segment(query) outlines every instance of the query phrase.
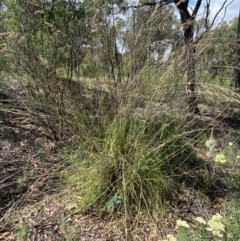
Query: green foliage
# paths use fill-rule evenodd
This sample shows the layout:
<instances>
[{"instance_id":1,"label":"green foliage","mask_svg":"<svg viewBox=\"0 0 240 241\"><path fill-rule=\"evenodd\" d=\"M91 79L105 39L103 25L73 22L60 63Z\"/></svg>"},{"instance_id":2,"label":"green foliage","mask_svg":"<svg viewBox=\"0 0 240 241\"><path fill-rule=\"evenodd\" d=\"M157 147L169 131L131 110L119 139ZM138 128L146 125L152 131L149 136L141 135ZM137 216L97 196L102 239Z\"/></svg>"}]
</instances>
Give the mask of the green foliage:
<instances>
[{"instance_id":1,"label":"green foliage","mask_svg":"<svg viewBox=\"0 0 240 241\"><path fill-rule=\"evenodd\" d=\"M238 19L234 18L233 20L228 23L224 21L215 28L201 40L201 44L198 45L197 49L199 54L197 59L198 65L201 70L199 73L201 76L201 80L217 84L221 86L225 86L229 88L231 81L233 73L232 67L236 65L236 54L239 47L236 38L237 23Z\"/></svg>"},{"instance_id":2,"label":"green foliage","mask_svg":"<svg viewBox=\"0 0 240 241\"><path fill-rule=\"evenodd\" d=\"M25 241L27 240L28 232L28 227L26 226L21 226L18 228L17 235L17 240L21 241Z\"/></svg>"},{"instance_id":3,"label":"green foliage","mask_svg":"<svg viewBox=\"0 0 240 241\"><path fill-rule=\"evenodd\" d=\"M7 6L6 17L4 21L4 28L11 34L10 37L4 38L4 43L6 59L10 62L9 69L12 73L16 72L22 75L29 80L37 93L43 93L48 96L53 92L57 85L60 85L59 80L59 76L65 75L69 79L71 79L74 71L78 68L84 57L84 51L85 47L83 45L87 43L88 37L90 30L88 26L90 21L90 13L85 8L83 2L69 1L46 1L26 2L20 1L8 1Z\"/></svg>"},{"instance_id":4,"label":"green foliage","mask_svg":"<svg viewBox=\"0 0 240 241\"><path fill-rule=\"evenodd\" d=\"M120 196L113 196L107 203L107 207L106 207L108 212L113 212L117 205L121 204L123 202L123 198Z\"/></svg>"},{"instance_id":5,"label":"green foliage","mask_svg":"<svg viewBox=\"0 0 240 241\"><path fill-rule=\"evenodd\" d=\"M77 232L64 220L62 220L61 225L61 229L63 230L60 230L64 233L65 237L65 240L68 241L81 241L81 239L77 238L77 236L75 232Z\"/></svg>"},{"instance_id":6,"label":"green foliage","mask_svg":"<svg viewBox=\"0 0 240 241\"><path fill-rule=\"evenodd\" d=\"M100 76L104 76L104 69L102 65L101 64L95 65L97 64L85 64L87 65L82 65L81 69L81 73L83 77L88 78L99 78Z\"/></svg>"},{"instance_id":7,"label":"green foliage","mask_svg":"<svg viewBox=\"0 0 240 241\"><path fill-rule=\"evenodd\" d=\"M224 218L218 213L214 215L206 222L203 218L199 217L194 219L194 225L185 224L183 225L176 225L176 230L174 238L179 241L190 240L202 241L203 240L207 241L218 240L228 241L229 240L240 240L239 229L239 224L240 226L239 220L240 216L239 207L239 195L235 194L231 196L230 202L226 203L227 214ZM177 223L181 220L177 220Z\"/></svg>"},{"instance_id":8,"label":"green foliage","mask_svg":"<svg viewBox=\"0 0 240 241\"><path fill-rule=\"evenodd\" d=\"M208 241L216 240L216 238L212 233L207 230L208 229L206 224L195 222L193 223L195 224L188 227L185 227L177 226L177 230L175 236L178 241L190 240L203 241L201 240Z\"/></svg>"},{"instance_id":9,"label":"green foliage","mask_svg":"<svg viewBox=\"0 0 240 241\"><path fill-rule=\"evenodd\" d=\"M121 0L63 1L19 1L7 1L7 10L1 12L1 30L9 33L1 39L3 56L1 62L7 62L5 71L16 72L19 81L19 76L27 80L31 99L30 103L23 103L26 108L34 106L32 115L39 114L51 131L51 135L58 135L69 155L66 154L66 168L63 172L66 187L81 209L97 204L110 213L124 209L125 214L134 214L143 210L149 213L162 210L162 206L173 190L189 185L194 190L201 192L212 191L208 174L211 164L202 160L198 162L190 145L197 148L203 137L215 123L215 119L210 123L203 118L199 120L190 116L185 117L185 111L180 102L184 102L182 84L186 82L186 75L182 64L185 57L181 48L184 40L179 30L179 24L171 6L157 9L151 5L134 9L127 20L116 15L116 10L126 10L127 3ZM228 86L230 81L234 42L228 44L229 36L233 39L236 19L228 24L224 23L204 36L197 47L195 55L198 61L196 68L200 94L207 96L206 102L216 103L231 100L232 93L221 86ZM239 152L237 146L232 143L220 152L217 148L217 140L211 136L205 143L210 155L215 157L214 165L221 169L227 167L223 172L215 171L224 180L227 187L234 192L239 190L240 176L237 170L239 165ZM183 222L185 226L178 227L176 237L180 240L214 240L214 228L208 231L203 223L188 226ZM223 221L230 238L239 239L237 229L239 214L234 205L230 218ZM62 224L68 240L75 240L74 230L67 232L65 224ZM22 240L26 239L27 227L21 227L18 232ZM27 183L27 175L18 178L17 183L20 187ZM39 153L40 160L47 159L46 153ZM73 135L78 141L72 141L69 135ZM205 21L199 21L200 28ZM175 238L169 235L168 240ZM6 137L11 137L7 132Z\"/></svg>"},{"instance_id":10,"label":"green foliage","mask_svg":"<svg viewBox=\"0 0 240 241\"><path fill-rule=\"evenodd\" d=\"M228 201L228 203L226 203L226 210L228 214L223 220L223 224L225 225L226 233L226 240L240 240L239 225L240 227L240 212L239 199L239 195L237 194L233 194L232 196L231 194L230 206Z\"/></svg>"},{"instance_id":11,"label":"green foliage","mask_svg":"<svg viewBox=\"0 0 240 241\"><path fill-rule=\"evenodd\" d=\"M127 211L136 211L142 209L159 209L171 188L173 181L170 176L176 167L186 161L189 157L189 151L182 144L180 138L175 136L182 130L177 122L166 119L147 121L134 119L131 115L122 115L118 114L109 124L102 135L102 139L97 138L87 142L92 146L88 146L82 147L86 150L95 146L95 151L87 152L82 158L82 153L77 154L72 160L72 164L65 173L66 180L70 189L78 192L81 197L79 204L81 208L88 206L96 202L104 204L109 211L124 203L127 205Z\"/></svg>"},{"instance_id":12,"label":"green foliage","mask_svg":"<svg viewBox=\"0 0 240 241\"><path fill-rule=\"evenodd\" d=\"M213 136L212 134L208 140L206 140L205 144L208 149L209 152L208 153L209 155L213 154L216 150L217 141L216 140Z\"/></svg>"},{"instance_id":13,"label":"green foliage","mask_svg":"<svg viewBox=\"0 0 240 241\"><path fill-rule=\"evenodd\" d=\"M148 5L150 6L140 7L133 10L133 14L129 17L127 22L125 23L126 29L123 35L123 41L124 47L127 51L128 56L130 56L130 68L129 72L134 76L135 74L140 72L146 65L149 61L157 63L163 58L165 53L167 49L174 48L178 44L179 40L179 34L175 29L178 25L176 17L173 13L174 7L170 5L165 8L159 8L156 10L155 6ZM170 40L165 43L164 40L170 36ZM158 43L162 41L161 45Z\"/></svg>"},{"instance_id":14,"label":"green foliage","mask_svg":"<svg viewBox=\"0 0 240 241\"><path fill-rule=\"evenodd\" d=\"M217 213L211 217L207 221L200 217L194 218L194 225L192 225L192 221L188 224L181 223L177 221L177 228L175 234L176 240L185 240L189 239L194 240L204 240L208 241L213 240L219 240L219 238L222 240L240 240L239 231L239 182L240 178L239 171L237 167L239 163L239 152L235 144L231 142L220 152L216 154L215 158L215 162L219 163L219 165L225 165L225 169L223 173L219 172L218 173L225 182L227 186L225 187L232 191L228 199L221 209L224 216ZM206 142L206 146L210 149L212 154L216 152L215 145L217 140L211 138Z\"/></svg>"},{"instance_id":15,"label":"green foliage","mask_svg":"<svg viewBox=\"0 0 240 241\"><path fill-rule=\"evenodd\" d=\"M17 182L20 187L26 185L26 184L28 180L26 175L25 175L18 177Z\"/></svg>"}]
</instances>

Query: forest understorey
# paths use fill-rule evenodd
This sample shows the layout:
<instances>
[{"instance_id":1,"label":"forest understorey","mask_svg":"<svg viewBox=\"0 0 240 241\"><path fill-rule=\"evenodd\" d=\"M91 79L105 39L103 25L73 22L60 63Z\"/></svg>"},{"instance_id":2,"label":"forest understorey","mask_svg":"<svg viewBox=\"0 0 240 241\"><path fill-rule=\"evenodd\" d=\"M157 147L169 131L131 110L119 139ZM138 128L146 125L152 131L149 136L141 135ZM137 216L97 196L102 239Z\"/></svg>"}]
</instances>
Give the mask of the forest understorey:
<instances>
[{"instance_id":1,"label":"forest understorey","mask_svg":"<svg viewBox=\"0 0 240 241\"><path fill-rule=\"evenodd\" d=\"M62 140L56 141L53 134L42 125L36 124L33 114L21 101L21 91L8 89L0 93L0 178L0 201L1 205L0 214L0 240L18 240L19 233L25 226L27 230L26 240L75 240L70 238L74 236L82 240L96 241L119 240L158 240L162 239L175 228L175 221L180 218L190 220L192 216L201 216L207 219L221 208L221 203L227 200L229 191L225 186L216 176L207 194L211 201L208 206L203 203L204 197L198 194L196 185L200 185L196 178L196 171L190 171L185 175L186 183L196 183L193 185L189 185L190 195L186 195L183 190L175 190L169 198L171 204L161 218L140 217L133 222L129 220L128 228L121 208L115 214L102 214L95 205L82 212L73 212L74 207L64 202L64 194L60 194L64 185L61 174L64 169L64 164L61 150ZM208 124L209 130L214 126L216 131L222 136L220 145L231 141L240 144L239 136L240 126L240 120L229 114L238 110L233 105L230 112L225 113L216 108L208 113L204 112L200 118ZM199 150L198 157L207 158ZM185 138L194 138L194 134L190 134Z\"/></svg>"}]
</instances>

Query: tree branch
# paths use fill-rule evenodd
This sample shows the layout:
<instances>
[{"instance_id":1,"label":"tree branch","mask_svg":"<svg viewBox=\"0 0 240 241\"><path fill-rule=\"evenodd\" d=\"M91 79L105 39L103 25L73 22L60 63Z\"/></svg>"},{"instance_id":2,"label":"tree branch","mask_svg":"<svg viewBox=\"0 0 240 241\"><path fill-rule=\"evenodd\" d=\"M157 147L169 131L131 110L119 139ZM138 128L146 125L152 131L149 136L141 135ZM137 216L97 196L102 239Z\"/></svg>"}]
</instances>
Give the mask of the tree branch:
<instances>
[{"instance_id":1,"label":"tree branch","mask_svg":"<svg viewBox=\"0 0 240 241\"><path fill-rule=\"evenodd\" d=\"M187 8L187 4L186 6L185 2L177 0L174 0L174 2L180 14L181 18L181 20L182 24L186 23L187 19L190 19L191 16Z\"/></svg>"},{"instance_id":2,"label":"tree branch","mask_svg":"<svg viewBox=\"0 0 240 241\"><path fill-rule=\"evenodd\" d=\"M160 0L157 2L152 1L143 3L139 5L133 5L125 6L120 9L120 11L114 13L117 14L118 14L127 10L131 8L140 8L146 6L154 6L159 5L159 8L167 5L174 2L174 0Z\"/></svg>"},{"instance_id":3,"label":"tree branch","mask_svg":"<svg viewBox=\"0 0 240 241\"><path fill-rule=\"evenodd\" d=\"M198 43L209 30L210 29L211 29L214 24L216 20L216 19L220 13L223 10L224 6L225 8L225 10L224 17L226 13L226 9L234 0L233 0L228 4L227 5L226 4L228 1L229 0L225 0L222 5L221 7L215 15L211 23L210 22L210 26L208 23L208 19L210 12L210 10L211 0L208 0L207 3L206 9L205 26L205 31L199 35L197 37L194 42L195 44ZM239 11L239 15L240 17L240 13ZM225 4L226 6L227 7L225 7Z\"/></svg>"},{"instance_id":4,"label":"tree branch","mask_svg":"<svg viewBox=\"0 0 240 241\"><path fill-rule=\"evenodd\" d=\"M212 21L212 22L209 27L210 29L214 24L215 22L217 17L218 17L219 14L225 6L225 5L228 1L229 0L225 0L221 7L215 15ZM231 4L234 0L232 0L226 7ZM226 14L226 10L225 8L225 12ZM224 15L225 17L225 14Z\"/></svg>"},{"instance_id":5,"label":"tree branch","mask_svg":"<svg viewBox=\"0 0 240 241\"><path fill-rule=\"evenodd\" d=\"M207 29L208 31L209 27L209 22L208 22L210 11L210 4L211 0L207 0L206 3L206 8L205 6L206 11L205 24L205 29Z\"/></svg>"},{"instance_id":6,"label":"tree branch","mask_svg":"<svg viewBox=\"0 0 240 241\"><path fill-rule=\"evenodd\" d=\"M143 3L139 5L132 5L128 7L131 8L137 8L147 6L154 6L158 4L159 3L161 2L146 2L144 3Z\"/></svg>"},{"instance_id":7,"label":"tree branch","mask_svg":"<svg viewBox=\"0 0 240 241\"><path fill-rule=\"evenodd\" d=\"M197 13L201 5L202 1L203 0L198 0L192 13L192 18L195 19Z\"/></svg>"},{"instance_id":8,"label":"tree branch","mask_svg":"<svg viewBox=\"0 0 240 241\"><path fill-rule=\"evenodd\" d=\"M131 5L127 8L137 8L147 6L154 6L158 4L161 4L163 6L171 3L175 0L161 0L157 2L150 1L152 2L146 2L139 5Z\"/></svg>"},{"instance_id":9,"label":"tree branch","mask_svg":"<svg viewBox=\"0 0 240 241\"><path fill-rule=\"evenodd\" d=\"M238 20L238 24L237 37L239 40L240 36L240 8L239 10L239 15Z\"/></svg>"}]
</instances>

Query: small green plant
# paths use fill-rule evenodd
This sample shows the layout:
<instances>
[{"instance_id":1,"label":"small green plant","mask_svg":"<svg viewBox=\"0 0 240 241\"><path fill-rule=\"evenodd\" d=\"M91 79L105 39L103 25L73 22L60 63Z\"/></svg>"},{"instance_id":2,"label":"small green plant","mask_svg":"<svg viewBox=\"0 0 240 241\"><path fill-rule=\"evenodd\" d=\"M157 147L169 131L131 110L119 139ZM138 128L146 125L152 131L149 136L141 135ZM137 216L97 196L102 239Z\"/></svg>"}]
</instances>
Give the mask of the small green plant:
<instances>
[{"instance_id":1,"label":"small green plant","mask_svg":"<svg viewBox=\"0 0 240 241\"><path fill-rule=\"evenodd\" d=\"M79 240L76 236L76 232L72 229L74 228L69 227L69 226L66 221L67 220L62 220L61 224L61 228L62 230L65 235L65 240L68 241L81 241L81 239Z\"/></svg>"},{"instance_id":2,"label":"small green plant","mask_svg":"<svg viewBox=\"0 0 240 241\"><path fill-rule=\"evenodd\" d=\"M189 240L200 241L204 240L207 241L218 240L218 238L225 238L226 228L223 222L223 217L218 213L214 215L213 215L209 221L208 219L208 222L201 217L197 217L192 220L191 224L188 223L184 220L177 220L176 223L175 233L174 236L175 240L182 241ZM171 240L169 238L165 240Z\"/></svg>"},{"instance_id":3,"label":"small green plant","mask_svg":"<svg viewBox=\"0 0 240 241\"><path fill-rule=\"evenodd\" d=\"M229 201L224 205L226 205L225 208L228 214L227 216L223 218L223 223L225 227L226 233L226 240L240 240L240 235L239 231L240 223L240 213L239 194L237 193L235 193L231 195L230 203Z\"/></svg>"},{"instance_id":4,"label":"small green plant","mask_svg":"<svg viewBox=\"0 0 240 241\"><path fill-rule=\"evenodd\" d=\"M21 226L20 226L17 231L17 239L20 241L26 241L27 239L28 231L28 227L25 225Z\"/></svg>"},{"instance_id":5,"label":"small green plant","mask_svg":"<svg viewBox=\"0 0 240 241\"><path fill-rule=\"evenodd\" d=\"M223 223L222 222L223 217L218 213L214 215L213 215L211 219L208 222L208 227L205 229L210 232L215 236L222 238L224 235L225 231L225 227Z\"/></svg>"},{"instance_id":6,"label":"small green plant","mask_svg":"<svg viewBox=\"0 0 240 241\"><path fill-rule=\"evenodd\" d=\"M227 163L233 168L236 168L240 160L240 152L237 147L233 142L229 142L227 146L221 151L217 153L216 154L214 160L215 162L220 163L222 164Z\"/></svg>"},{"instance_id":7,"label":"small green plant","mask_svg":"<svg viewBox=\"0 0 240 241\"><path fill-rule=\"evenodd\" d=\"M231 142L230 141L228 145L222 152L224 155L228 163L230 163L230 166L231 164L233 168L237 168L235 167L237 166L239 161L240 161L240 153L239 149L235 143Z\"/></svg>"},{"instance_id":8,"label":"small green plant","mask_svg":"<svg viewBox=\"0 0 240 241\"><path fill-rule=\"evenodd\" d=\"M212 155L215 151L215 150L217 143L216 139L214 138L212 134L211 134L210 138L205 142L206 147L208 148L208 151L207 155Z\"/></svg>"},{"instance_id":9,"label":"small green plant","mask_svg":"<svg viewBox=\"0 0 240 241\"><path fill-rule=\"evenodd\" d=\"M27 181L28 180L26 175L24 173L24 175L17 178L17 183L19 187L26 185Z\"/></svg>"},{"instance_id":10,"label":"small green plant","mask_svg":"<svg viewBox=\"0 0 240 241\"><path fill-rule=\"evenodd\" d=\"M167 237L168 238L160 241L177 241L176 237L174 235L170 234L168 234Z\"/></svg>"},{"instance_id":11,"label":"small green plant","mask_svg":"<svg viewBox=\"0 0 240 241\"><path fill-rule=\"evenodd\" d=\"M116 206L122 203L123 202L123 198L120 196L113 196L107 203L107 211L109 212L113 212Z\"/></svg>"}]
</instances>

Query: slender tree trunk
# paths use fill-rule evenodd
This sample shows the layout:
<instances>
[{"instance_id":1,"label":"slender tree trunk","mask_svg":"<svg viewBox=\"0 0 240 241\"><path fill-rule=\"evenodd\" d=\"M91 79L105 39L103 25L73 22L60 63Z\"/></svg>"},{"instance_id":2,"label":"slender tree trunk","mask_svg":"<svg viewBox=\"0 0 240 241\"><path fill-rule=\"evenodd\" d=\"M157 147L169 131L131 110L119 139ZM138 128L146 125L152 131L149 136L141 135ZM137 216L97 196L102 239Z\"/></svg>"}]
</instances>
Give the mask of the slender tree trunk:
<instances>
[{"instance_id":1,"label":"slender tree trunk","mask_svg":"<svg viewBox=\"0 0 240 241\"><path fill-rule=\"evenodd\" d=\"M188 1L183 1L175 0L174 2L180 14L183 30L184 36L184 40L186 51L186 60L185 65L186 63L187 79L187 83L186 88L188 96L188 102L189 110L195 114L200 114L200 112L197 106L196 101L195 85L196 69L195 70L196 64L195 52L194 33L194 26L196 15L201 4L202 0L198 0L193 11L191 15L190 14L188 10Z\"/></svg>"},{"instance_id":2,"label":"slender tree trunk","mask_svg":"<svg viewBox=\"0 0 240 241\"><path fill-rule=\"evenodd\" d=\"M189 110L195 114L199 114L199 110L196 104L195 82L196 74L196 68L195 70L196 64L195 50L194 39L194 26L193 21L191 21L184 31L185 44L186 50L186 64L187 78L187 82L186 89L188 96L188 102Z\"/></svg>"},{"instance_id":3,"label":"slender tree trunk","mask_svg":"<svg viewBox=\"0 0 240 241\"><path fill-rule=\"evenodd\" d=\"M240 10L239 12L238 22L237 33L237 41L236 41L238 46L237 47L237 53L236 51L237 58L236 65L233 72L233 80L231 86L232 84L232 89L235 90L238 88L240 88Z\"/></svg>"},{"instance_id":4,"label":"slender tree trunk","mask_svg":"<svg viewBox=\"0 0 240 241\"><path fill-rule=\"evenodd\" d=\"M235 90L240 88L240 50L238 50L237 53L237 66L234 67L233 74L232 89ZM240 44L240 41L238 41L238 44ZM239 46L238 48L240 48Z\"/></svg>"},{"instance_id":5,"label":"slender tree trunk","mask_svg":"<svg viewBox=\"0 0 240 241\"><path fill-rule=\"evenodd\" d=\"M116 39L115 41L115 55L116 63L118 71L118 73L117 82L120 83L122 82L121 75L122 77L121 68L120 58L119 58L120 56L117 49Z\"/></svg>"}]
</instances>

